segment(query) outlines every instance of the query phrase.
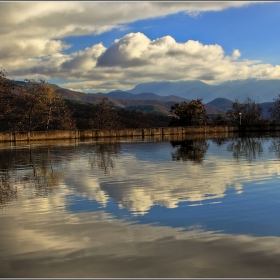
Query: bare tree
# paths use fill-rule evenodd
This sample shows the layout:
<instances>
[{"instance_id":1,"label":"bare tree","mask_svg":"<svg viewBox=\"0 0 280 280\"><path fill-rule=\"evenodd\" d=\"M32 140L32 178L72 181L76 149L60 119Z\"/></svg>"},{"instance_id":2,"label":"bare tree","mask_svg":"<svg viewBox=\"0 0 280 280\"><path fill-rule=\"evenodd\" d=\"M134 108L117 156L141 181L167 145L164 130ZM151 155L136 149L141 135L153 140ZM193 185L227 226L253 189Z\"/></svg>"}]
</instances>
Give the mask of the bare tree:
<instances>
[{"instance_id":1,"label":"bare tree","mask_svg":"<svg viewBox=\"0 0 280 280\"><path fill-rule=\"evenodd\" d=\"M71 129L75 128L75 122L72 120L70 112L61 96L57 93L56 93L55 89L48 84L43 80L35 81L37 80L27 80L27 94L25 94L20 97L25 108L22 112L20 121L15 125L16 128L21 130L28 131L38 130L61 129Z\"/></svg>"},{"instance_id":2,"label":"bare tree","mask_svg":"<svg viewBox=\"0 0 280 280\"><path fill-rule=\"evenodd\" d=\"M240 124L240 118L241 120L241 124L244 125L251 125L264 124L265 120L262 115L262 108L259 103L257 103L247 96L243 102L242 102L238 99L236 99L232 106L231 110L228 111L226 115L228 120L229 124L237 125Z\"/></svg>"},{"instance_id":3,"label":"bare tree","mask_svg":"<svg viewBox=\"0 0 280 280\"><path fill-rule=\"evenodd\" d=\"M109 101L108 97L104 97L101 102L96 105L91 105L89 109L90 121L90 126L91 128L100 129L115 129L120 127L120 123L118 119L118 115L117 115L115 110L113 107L113 103Z\"/></svg>"}]
</instances>

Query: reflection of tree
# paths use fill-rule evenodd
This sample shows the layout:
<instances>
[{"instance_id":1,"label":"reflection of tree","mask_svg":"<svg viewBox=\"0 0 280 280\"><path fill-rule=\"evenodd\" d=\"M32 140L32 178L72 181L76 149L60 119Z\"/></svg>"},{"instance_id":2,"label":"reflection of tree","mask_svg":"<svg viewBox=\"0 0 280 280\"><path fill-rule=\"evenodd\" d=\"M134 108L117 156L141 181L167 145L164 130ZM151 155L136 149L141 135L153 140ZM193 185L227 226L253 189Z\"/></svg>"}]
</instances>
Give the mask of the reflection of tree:
<instances>
[{"instance_id":1,"label":"reflection of tree","mask_svg":"<svg viewBox=\"0 0 280 280\"><path fill-rule=\"evenodd\" d=\"M94 153L90 156L89 161L91 167L97 166L104 171L105 174L109 174L111 169L113 169L115 165L114 160L114 159L117 155L120 149L120 143L106 143L98 145L94 146L95 150Z\"/></svg>"},{"instance_id":2,"label":"reflection of tree","mask_svg":"<svg viewBox=\"0 0 280 280\"><path fill-rule=\"evenodd\" d=\"M218 146L220 146L227 142L228 142L228 138L216 138L212 139L212 142Z\"/></svg>"},{"instance_id":3,"label":"reflection of tree","mask_svg":"<svg viewBox=\"0 0 280 280\"><path fill-rule=\"evenodd\" d=\"M227 151L231 152L233 153L233 157L238 160L240 158L245 158L250 162L260 156L263 151L262 145L261 141L255 138L243 137L242 138L238 138L233 140L232 141L227 147Z\"/></svg>"},{"instance_id":4,"label":"reflection of tree","mask_svg":"<svg viewBox=\"0 0 280 280\"><path fill-rule=\"evenodd\" d=\"M33 196L46 196L53 193L59 182L62 178L64 174L62 167L58 164L53 162L53 155L51 154L49 149L45 148L39 151L31 149L29 151L29 165L28 172L21 178L23 183L25 187L27 186L34 191Z\"/></svg>"},{"instance_id":5,"label":"reflection of tree","mask_svg":"<svg viewBox=\"0 0 280 280\"><path fill-rule=\"evenodd\" d=\"M280 140L278 139L274 139L271 143L270 147L269 148L269 152L274 152L276 156L276 157L280 159Z\"/></svg>"},{"instance_id":6,"label":"reflection of tree","mask_svg":"<svg viewBox=\"0 0 280 280\"><path fill-rule=\"evenodd\" d=\"M201 163L203 160L204 156L207 151L209 147L209 144L203 139L197 139L195 140L191 140L175 141L171 141L172 146L177 149L174 151L176 152L172 152L172 160L175 161L175 160L180 161L180 160L185 161L192 161L196 163Z\"/></svg>"},{"instance_id":7,"label":"reflection of tree","mask_svg":"<svg viewBox=\"0 0 280 280\"><path fill-rule=\"evenodd\" d=\"M1 172L0 179L0 209L6 207L10 201L17 198L17 189L13 187L10 177L9 173L7 172Z\"/></svg>"},{"instance_id":8,"label":"reflection of tree","mask_svg":"<svg viewBox=\"0 0 280 280\"><path fill-rule=\"evenodd\" d=\"M11 189L13 184L22 185L26 188L30 188L32 191L32 196L46 196L52 193L63 176L63 170L61 166L61 159L55 161L49 148L43 147L39 148L29 147L29 149L12 149L14 150L5 149L1 151L0 162L0 170L3 174L7 174L0 181L2 188L6 190Z\"/></svg>"}]
</instances>

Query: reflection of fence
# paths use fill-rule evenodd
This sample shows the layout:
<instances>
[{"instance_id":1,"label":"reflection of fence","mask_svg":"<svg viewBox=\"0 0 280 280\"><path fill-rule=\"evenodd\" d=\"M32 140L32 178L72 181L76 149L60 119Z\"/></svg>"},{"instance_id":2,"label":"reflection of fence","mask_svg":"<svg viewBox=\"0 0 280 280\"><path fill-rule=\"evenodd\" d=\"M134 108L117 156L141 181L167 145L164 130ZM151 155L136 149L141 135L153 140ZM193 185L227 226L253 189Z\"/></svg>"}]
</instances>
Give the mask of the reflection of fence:
<instances>
[{"instance_id":1,"label":"reflection of fence","mask_svg":"<svg viewBox=\"0 0 280 280\"><path fill-rule=\"evenodd\" d=\"M243 131L241 132L260 131L275 131L280 130L280 125L264 125L232 126L222 125L220 126L199 126L177 127L148 128L140 129L121 129L99 130L95 129L91 130L77 130L73 131L67 130L62 130L42 132L43 131L23 132L14 132L0 133L0 142L14 142L18 141L41 140L70 139L93 139L107 137L130 137L139 136L143 137L150 136L181 135L183 136L195 133L221 133L236 132Z\"/></svg>"}]
</instances>

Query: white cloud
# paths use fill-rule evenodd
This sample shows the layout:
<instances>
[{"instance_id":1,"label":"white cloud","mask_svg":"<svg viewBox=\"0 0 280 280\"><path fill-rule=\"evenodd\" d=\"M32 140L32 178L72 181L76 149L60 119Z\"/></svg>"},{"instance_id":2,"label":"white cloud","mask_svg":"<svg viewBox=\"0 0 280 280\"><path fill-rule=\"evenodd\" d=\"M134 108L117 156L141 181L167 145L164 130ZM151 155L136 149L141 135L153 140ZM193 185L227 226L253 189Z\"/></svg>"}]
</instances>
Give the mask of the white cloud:
<instances>
[{"instance_id":1,"label":"white cloud","mask_svg":"<svg viewBox=\"0 0 280 280\"><path fill-rule=\"evenodd\" d=\"M88 91L100 90L103 91L115 89L129 89L138 83L159 80L169 80L173 81L184 80L202 80L208 83L213 83L222 82L233 78L238 79L257 78L268 79L279 78L280 74L280 70L279 66L273 66L269 64L261 64L260 61L250 61L241 59L241 53L238 49L234 50L231 56L226 56L221 45L203 45L200 41L189 40L184 43L178 43L170 36L166 36L155 40L151 40L141 32L137 33L130 33L115 41L109 48L100 50L100 55L97 59L97 63L95 67L89 68L85 72L85 66L81 64L78 71L83 73L85 81L81 82L75 86L73 83L61 85L67 87L76 87ZM97 82L93 83L92 80L99 81L96 88ZM109 86L105 84L111 82Z\"/></svg>"},{"instance_id":2,"label":"white cloud","mask_svg":"<svg viewBox=\"0 0 280 280\"><path fill-rule=\"evenodd\" d=\"M232 58L233 60L237 60L241 55L241 52L238 50L234 50L232 54Z\"/></svg>"},{"instance_id":3,"label":"white cloud","mask_svg":"<svg viewBox=\"0 0 280 280\"><path fill-rule=\"evenodd\" d=\"M92 35L102 33L115 28L124 29L126 24L137 20L164 16L181 12L191 15L207 11L219 11L232 7L239 7L253 3L251 2L237 2L55 2L4 2L0 3L0 41L0 56L1 66L8 71L8 75L13 78L42 78L49 80L53 78L78 81L60 85L77 90L90 92L103 91L109 91L115 89L129 89L142 82L165 80L176 81L180 80L197 79L210 83L216 83L231 79L244 79L254 77L265 79L280 77L280 67L252 61L243 61L239 50L234 50L231 56L226 56L221 45L203 45L200 41L189 40L184 43L178 43L170 36L162 37L152 41L143 33L130 33L118 39L106 49L101 43L88 47L81 51L68 54L64 53L70 46L64 43L63 39L69 36Z\"/></svg>"}]
</instances>

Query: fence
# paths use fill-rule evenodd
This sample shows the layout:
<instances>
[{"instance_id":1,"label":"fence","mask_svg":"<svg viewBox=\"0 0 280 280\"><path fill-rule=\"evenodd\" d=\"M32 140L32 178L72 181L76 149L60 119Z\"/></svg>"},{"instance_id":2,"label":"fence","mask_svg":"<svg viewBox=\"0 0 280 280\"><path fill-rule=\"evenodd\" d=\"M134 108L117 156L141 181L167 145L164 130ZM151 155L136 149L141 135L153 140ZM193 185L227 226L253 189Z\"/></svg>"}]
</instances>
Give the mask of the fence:
<instances>
[{"instance_id":1,"label":"fence","mask_svg":"<svg viewBox=\"0 0 280 280\"><path fill-rule=\"evenodd\" d=\"M87 139L95 139L107 137L135 137L133 136L142 137L150 136L185 135L201 133L206 133L210 134L217 133L243 132L264 131L276 131L280 130L280 125L262 125L240 126L231 126L223 125L221 126L198 126L176 127L147 128L139 129L121 129L99 130L95 129L91 130L66 130L44 131L22 132L10 132L0 133L0 142L16 142L21 141L44 140L69 139L76 139L80 140Z\"/></svg>"}]
</instances>

